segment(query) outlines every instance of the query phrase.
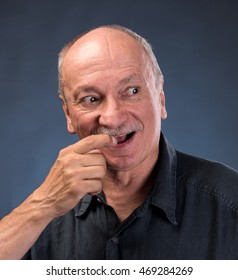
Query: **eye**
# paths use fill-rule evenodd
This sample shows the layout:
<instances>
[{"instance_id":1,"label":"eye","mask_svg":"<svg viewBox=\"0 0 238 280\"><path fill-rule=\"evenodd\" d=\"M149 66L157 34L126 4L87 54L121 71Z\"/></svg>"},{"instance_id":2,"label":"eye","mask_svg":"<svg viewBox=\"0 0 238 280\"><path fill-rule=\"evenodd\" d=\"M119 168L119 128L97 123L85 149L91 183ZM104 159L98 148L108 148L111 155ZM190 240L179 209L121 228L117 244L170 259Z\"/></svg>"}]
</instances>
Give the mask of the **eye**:
<instances>
[{"instance_id":1,"label":"eye","mask_svg":"<svg viewBox=\"0 0 238 280\"><path fill-rule=\"evenodd\" d=\"M83 97L81 101L81 103L91 104L95 103L99 101L99 98L97 98L93 96L85 96L87 97Z\"/></svg>"},{"instance_id":2,"label":"eye","mask_svg":"<svg viewBox=\"0 0 238 280\"><path fill-rule=\"evenodd\" d=\"M79 103L81 107L86 109L87 108L93 108L100 104L101 100L101 98L100 97L92 96L86 96L82 97L79 101Z\"/></svg>"},{"instance_id":3,"label":"eye","mask_svg":"<svg viewBox=\"0 0 238 280\"><path fill-rule=\"evenodd\" d=\"M135 95L139 92L139 88L135 87L132 87L128 89L129 94L131 95Z\"/></svg>"}]
</instances>

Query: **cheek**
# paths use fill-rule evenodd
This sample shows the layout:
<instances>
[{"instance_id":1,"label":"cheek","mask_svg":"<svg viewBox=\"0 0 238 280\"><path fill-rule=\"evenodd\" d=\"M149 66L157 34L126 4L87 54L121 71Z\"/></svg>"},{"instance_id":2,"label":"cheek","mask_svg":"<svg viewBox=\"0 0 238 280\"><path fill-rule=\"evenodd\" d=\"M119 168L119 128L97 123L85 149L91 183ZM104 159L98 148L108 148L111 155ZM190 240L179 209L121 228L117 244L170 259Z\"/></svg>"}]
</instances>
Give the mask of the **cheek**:
<instances>
[{"instance_id":1,"label":"cheek","mask_svg":"<svg viewBox=\"0 0 238 280\"><path fill-rule=\"evenodd\" d=\"M96 119L94 115L94 114L79 112L74 112L74 114L72 114L72 123L79 138L83 138L89 136L92 129L95 128L96 124Z\"/></svg>"},{"instance_id":2,"label":"cheek","mask_svg":"<svg viewBox=\"0 0 238 280\"><path fill-rule=\"evenodd\" d=\"M161 105L160 96L156 94L157 95L153 95L150 101L151 106L151 110L154 116L155 120L156 121L160 123L161 121L161 111L162 107Z\"/></svg>"},{"instance_id":3,"label":"cheek","mask_svg":"<svg viewBox=\"0 0 238 280\"><path fill-rule=\"evenodd\" d=\"M153 99L150 99L145 106L144 119L145 123L146 135L147 133L148 137L152 137L153 134L156 139L160 134L161 126L161 117L160 112L161 108L160 103Z\"/></svg>"},{"instance_id":4,"label":"cheek","mask_svg":"<svg viewBox=\"0 0 238 280\"><path fill-rule=\"evenodd\" d=\"M160 119L160 105L159 101L155 98L149 98L145 104L143 106L143 114L145 118L148 122L152 122L157 121Z\"/></svg>"}]
</instances>

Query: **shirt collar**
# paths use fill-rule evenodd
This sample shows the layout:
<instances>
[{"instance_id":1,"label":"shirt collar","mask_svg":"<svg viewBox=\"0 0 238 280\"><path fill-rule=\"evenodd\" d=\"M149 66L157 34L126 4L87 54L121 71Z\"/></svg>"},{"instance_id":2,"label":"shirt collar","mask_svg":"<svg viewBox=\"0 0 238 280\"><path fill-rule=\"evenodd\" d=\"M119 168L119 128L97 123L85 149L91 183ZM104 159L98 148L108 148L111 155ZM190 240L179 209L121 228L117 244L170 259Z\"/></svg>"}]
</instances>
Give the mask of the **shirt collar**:
<instances>
[{"instance_id":1,"label":"shirt collar","mask_svg":"<svg viewBox=\"0 0 238 280\"><path fill-rule=\"evenodd\" d=\"M169 144L163 133L161 133L160 142L159 153L159 157L154 170L155 178L154 185L150 194L150 204L160 208L164 211L169 221L175 225L177 225L176 216L176 161L176 153L173 147L169 145ZM80 216L84 214L87 210L93 198L91 195L85 195L81 200L79 204L75 208L75 216ZM104 201L104 197L102 193L97 196L102 201Z\"/></svg>"},{"instance_id":2,"label":"shirt collar","mask_svg":"<svg viewBox=\"0 0 238 280\"><path fill-rule=\"evenodd\" d=\"M88 194L86 194L80 201L78 205L77 204L75 208L74 209L76 218L77 217L82 216L88 209L89 206L93 198L93 196Z\"/></svg>"},{"instance_id":3,"label":"shirt collar","mask_svg":"<svg viewBox=\"0 0 238 280\"><path fill-rule=\"evenodd\" d=\"M177 226L176 213L176 173L177 165L176 152L172 146L168 142L165 136L161 133L160 141L159 154L158 160L154 169L155 179L151 194L150 195L151 199L150 203L162 209L165 213L170 222Z\"/></svg>"}]
</instances>

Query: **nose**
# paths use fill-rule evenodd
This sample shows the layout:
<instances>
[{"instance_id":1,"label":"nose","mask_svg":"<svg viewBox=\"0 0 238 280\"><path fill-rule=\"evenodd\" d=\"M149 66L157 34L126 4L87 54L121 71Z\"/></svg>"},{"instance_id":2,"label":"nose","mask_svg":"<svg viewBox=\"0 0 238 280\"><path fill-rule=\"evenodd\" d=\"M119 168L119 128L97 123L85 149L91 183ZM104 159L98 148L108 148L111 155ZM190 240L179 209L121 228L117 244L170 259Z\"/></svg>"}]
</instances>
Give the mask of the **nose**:
<instances>
[{"instance_id":1,"label":"nose","mask_svg":"<svg viewBox=\"0 0 238 280\"><path fill-rule=\"evenodd\" d=\"M110 128L117 128L123 121L125 114L125 113L122 106L121 106L120 102L112 98L106 100L101 108L101 110L99 118L99 124L100 126L104 126Z\"/></svg>"}]
</instances>

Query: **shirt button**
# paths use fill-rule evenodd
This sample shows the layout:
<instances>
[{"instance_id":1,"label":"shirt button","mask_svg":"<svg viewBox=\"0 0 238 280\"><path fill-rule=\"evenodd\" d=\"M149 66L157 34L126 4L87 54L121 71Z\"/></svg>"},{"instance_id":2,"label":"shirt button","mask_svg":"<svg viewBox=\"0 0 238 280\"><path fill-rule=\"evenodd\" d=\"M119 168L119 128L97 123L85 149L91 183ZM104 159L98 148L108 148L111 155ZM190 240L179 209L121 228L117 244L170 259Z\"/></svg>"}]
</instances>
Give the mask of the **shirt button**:
<instances>
[{"instance_id":1,"label":"shirt button","mask_svg":"<svg viewBox=\"0 0 238 280\"><path fill-rule=\"evenodd\" d=\"M119 243L119 239L116 237L112 237L111 240L111 242L115 245Z\"/></svg>"}]
</instances>

